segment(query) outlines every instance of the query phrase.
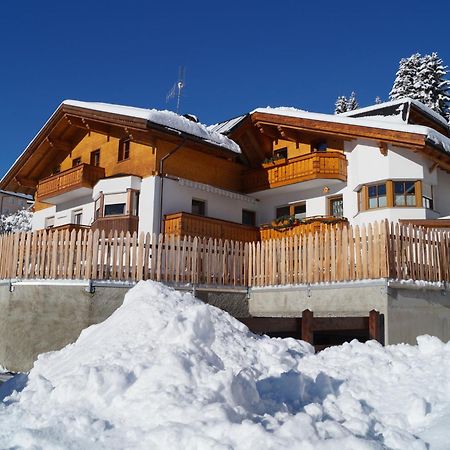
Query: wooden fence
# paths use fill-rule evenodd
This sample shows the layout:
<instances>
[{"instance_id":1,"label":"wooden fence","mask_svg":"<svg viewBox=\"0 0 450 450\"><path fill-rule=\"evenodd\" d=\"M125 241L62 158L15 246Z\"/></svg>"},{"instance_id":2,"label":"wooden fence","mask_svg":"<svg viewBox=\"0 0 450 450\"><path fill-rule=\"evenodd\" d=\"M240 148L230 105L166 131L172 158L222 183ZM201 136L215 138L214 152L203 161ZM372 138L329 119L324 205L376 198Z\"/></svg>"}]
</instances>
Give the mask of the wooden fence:
<instances>
[{"instance_id":1,"label":"wooden fence","mask_svg":"<svg viewBox=\"0 0 450 450\"><path fill-rule=\"evenodd\" d=\"M103 232L88 230L54 230L0 235L0 279L77 279L137 281L143 279L151 279L163 282L239 286L261 286L358 280L384 278L436 281L450 281L450 231L395 225L384 222L359 227L332 228L323 232L255 243L164 235L110 233L107 237Z\"/></svg>"}]
</instances>

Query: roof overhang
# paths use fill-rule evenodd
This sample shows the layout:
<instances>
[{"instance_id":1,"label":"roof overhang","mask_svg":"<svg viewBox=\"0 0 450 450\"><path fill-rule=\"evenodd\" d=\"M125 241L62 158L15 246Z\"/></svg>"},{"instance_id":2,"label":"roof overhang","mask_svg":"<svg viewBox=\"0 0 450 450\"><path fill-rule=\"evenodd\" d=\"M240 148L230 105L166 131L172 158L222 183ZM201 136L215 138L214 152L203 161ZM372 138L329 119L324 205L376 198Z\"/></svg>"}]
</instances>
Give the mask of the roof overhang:
<instances>
[{"instance_id":1,"label":"roof overhang","mask_svg":"<svg viewBox=\"0 0 450 450\"><path fill-rule=\"evenodd\" d=\"M0 181L0 189L30 194L34 193L38 180L44 176L49 175L49 171L64 160L78 143L90 132L94 132L121 139L129 138L136 142L153 146L158 138L177 144L181 140L188 142L191 148L210 153L228 159L236 159L238 154L213 142L170 127L151 122L147 119L103 111L62 103L56 110Z\"/></svg>"}]
</instances>

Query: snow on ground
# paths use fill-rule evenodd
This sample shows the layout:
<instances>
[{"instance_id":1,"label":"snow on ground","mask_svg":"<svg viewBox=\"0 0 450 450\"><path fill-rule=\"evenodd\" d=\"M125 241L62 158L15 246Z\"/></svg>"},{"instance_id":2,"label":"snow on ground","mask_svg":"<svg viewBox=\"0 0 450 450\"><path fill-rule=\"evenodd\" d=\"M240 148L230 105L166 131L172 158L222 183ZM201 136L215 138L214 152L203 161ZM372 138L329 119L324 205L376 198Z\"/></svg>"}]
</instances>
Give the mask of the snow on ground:
<instances>
[{"instance_id":1,"label":"snow on ground","mask_svg":"<svg viewBox=\"0 0 450 450\"><path fill-rule=\"evenodd\" d=\"M41 355L29 375L19 375L1 386L0 393L5 400L0 405L0 448L65 449L217 449L392 449L446 449L450 440L450 345L428 336L419 337L417 346L400 345L383 348L376 341L365 344L356 342L329 349L315 356L309 344L291 339L273 339L252 335L246 327L224 312L201 302L188 293L181 293L154 282L141 282L127 294L123 306L104 322L84 330L77 342L60 351Z\"/></svg>"}]
</instances>

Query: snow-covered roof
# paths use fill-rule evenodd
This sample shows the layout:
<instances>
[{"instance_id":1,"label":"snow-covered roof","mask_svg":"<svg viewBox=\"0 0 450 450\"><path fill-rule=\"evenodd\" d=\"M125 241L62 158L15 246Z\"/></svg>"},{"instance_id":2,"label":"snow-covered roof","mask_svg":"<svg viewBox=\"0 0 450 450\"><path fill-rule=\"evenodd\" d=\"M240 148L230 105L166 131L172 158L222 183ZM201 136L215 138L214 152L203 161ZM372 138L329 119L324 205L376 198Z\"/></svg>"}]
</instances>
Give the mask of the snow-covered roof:
<instances>
[{"instance_id":1,"label":"snow-covered roof","mask_svg":"<svg viewBox=\"0 0 450 450\"><path fill-rule=\"evenodd\" d=\"M450 139L433 129L429 127L421 125L414 125L405 123L398 117L381 117L377 116L359 117L348 117L341 114L335 115L319 113L313 113L291 107L266 107L254 109L251 113L259 113L277 115L328 122L358 126L370 127L375 128L402 132L420 134L424 136L435 144L442 147L446 152L450 153Z\"/></svg>"},{"instance_id":2,"label":"snow-covered roof","mask_svg":"<svg viewBox=\"0 0 450 450\"><path fill-rule=\"evenodd\" d=\"M28 201L33 201L33 196L25 194L8 191L2 190L0 190L0 194L16 197L21 198Z\"/></svg>"},{"instance_id":3,"label":"snow-covered roof","mask_svg":"<svg viewBox=\"0 0 450 450\"><path fill-rule=\"evenodd\" d=\"M374 105L362 108L359 108L355 110L349 111L339 114L341 116L351 117L379 110L381 109L393 107L397 105L408 105L412 104L427 115L431 116L435 120L447 128L449 126L445 118L427 106L420 102L408 97L399 99Z\"/></svg>"},{"instance_id":4,"label":"snow-covered roof","mask_svg":"<svg viewBox=\"0 0 450 450\"><path fill-rule=\"evenodd\" d=\"M203 124L194 122L171 111L140 108L113 104L94 102L87 102L72 100L65 100L62 104L86 109L138 118L146 120L149 122L163 126L167 128L195 136L204 140L232 151L236 153L241 153L239 145L235 142L218 132L209 129Z\"/></svg>"},{"instance_id":5,"label":"snow-covered roof","mask_svg":"<svg viewBox=\"0 0 450 450\"><path fill-rule=\"evenodd\" d=\"M247 116L247 114L244 114L222 122L208 126L208 130L221 133L222 134L226 134Z\"/></svg>"}]
</instances>

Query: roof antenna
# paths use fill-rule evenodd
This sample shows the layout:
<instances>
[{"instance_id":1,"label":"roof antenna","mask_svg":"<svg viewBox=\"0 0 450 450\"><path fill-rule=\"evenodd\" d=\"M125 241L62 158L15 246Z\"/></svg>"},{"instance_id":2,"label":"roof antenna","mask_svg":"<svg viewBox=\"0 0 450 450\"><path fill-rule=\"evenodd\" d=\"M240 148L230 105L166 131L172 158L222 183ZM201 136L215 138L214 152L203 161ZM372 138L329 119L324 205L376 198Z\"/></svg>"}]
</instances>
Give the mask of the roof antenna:
<instances>
[{"instance_id":1,"label":"roof antenna","mask_svg":"<svg viewBox=\"0 0 450 450\"><path fill-rule=\"evenodd\" d=\"M174 83L173 87L171 89L168 93L166 97L166 103L167 103L172 99L176 98L176 113L178 114L179 112L180 102L182 94L182 91L185 86L185 70L184 66L180 66L179 68L179 72L178 81Z\"/></svg>"}]
</instances>

